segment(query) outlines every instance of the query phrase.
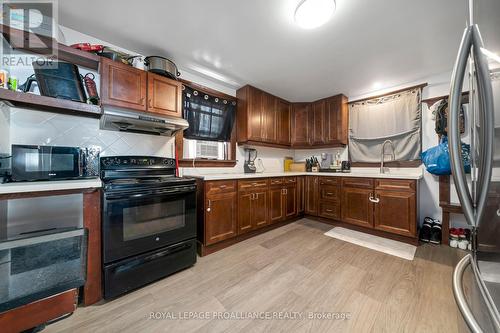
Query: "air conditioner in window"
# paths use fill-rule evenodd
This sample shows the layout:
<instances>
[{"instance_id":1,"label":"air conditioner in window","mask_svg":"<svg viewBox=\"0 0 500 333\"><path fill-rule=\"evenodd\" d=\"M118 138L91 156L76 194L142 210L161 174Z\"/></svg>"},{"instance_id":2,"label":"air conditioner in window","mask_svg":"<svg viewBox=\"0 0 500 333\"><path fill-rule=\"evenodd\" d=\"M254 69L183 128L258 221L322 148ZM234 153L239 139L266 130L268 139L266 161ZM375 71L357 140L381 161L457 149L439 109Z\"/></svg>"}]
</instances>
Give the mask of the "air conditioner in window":
<instances>
[{"instance_id":1,"label":"air conditioner in window","mask_svg":"<svg viewBox=\"0 0 500 333\"><path fill-rule=\"evenodd\" d=\"M218 142L202 141L197 141L196 144L196 157L198 158L215 159L219 159L220 143Z\"/></svg>"}]
</instances>

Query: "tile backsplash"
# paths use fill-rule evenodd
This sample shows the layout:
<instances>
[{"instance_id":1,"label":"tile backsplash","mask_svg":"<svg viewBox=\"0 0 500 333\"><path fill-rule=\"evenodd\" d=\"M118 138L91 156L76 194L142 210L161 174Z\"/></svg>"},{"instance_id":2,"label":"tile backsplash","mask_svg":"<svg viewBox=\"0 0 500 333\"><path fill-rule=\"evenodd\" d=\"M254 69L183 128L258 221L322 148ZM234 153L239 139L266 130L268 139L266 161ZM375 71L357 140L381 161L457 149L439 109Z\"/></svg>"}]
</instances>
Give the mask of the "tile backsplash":
<instances>
[{"instance_id":1,"label":"tile backsplash","mask_svg":"<svg viewBox=\"0 0 500 333\"><path fill-rule=\"evenodd\" d=\"M102 156L123 155L139 155L173 157L175 139L168 137L100 130L98 119L82 117L10 107L2 109L0 117L0 129L9 128L9 135L0 135L0 153L9 153L10 145L14 144L72 146L84 147L91 146L101 146Z\"/></svg>"}]
</instances>

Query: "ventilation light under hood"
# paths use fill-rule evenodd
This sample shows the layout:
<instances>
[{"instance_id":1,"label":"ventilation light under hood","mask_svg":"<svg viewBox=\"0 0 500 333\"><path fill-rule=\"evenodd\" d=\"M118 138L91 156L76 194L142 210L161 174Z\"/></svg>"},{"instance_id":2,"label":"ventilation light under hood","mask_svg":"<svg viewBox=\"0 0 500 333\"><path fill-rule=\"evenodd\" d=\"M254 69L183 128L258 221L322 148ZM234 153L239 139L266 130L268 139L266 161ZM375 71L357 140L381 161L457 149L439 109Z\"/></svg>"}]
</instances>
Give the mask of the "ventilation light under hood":
<instances>
[{"instance_id":1,"label":"ventilation light under hood","mask_svg":"<svg viewBox=\"0 0 500 333\"><path fill-rule=\"evenodd\" d=\"M187 121L181 118L166 116L157 116L146 114L139 112L128 111L112 109L105 109L100 120L100 129L117 131L138 133L154 135L171 136L175 135L176 132L186 129L189 125Z\"/></svg>"}]
</instances>

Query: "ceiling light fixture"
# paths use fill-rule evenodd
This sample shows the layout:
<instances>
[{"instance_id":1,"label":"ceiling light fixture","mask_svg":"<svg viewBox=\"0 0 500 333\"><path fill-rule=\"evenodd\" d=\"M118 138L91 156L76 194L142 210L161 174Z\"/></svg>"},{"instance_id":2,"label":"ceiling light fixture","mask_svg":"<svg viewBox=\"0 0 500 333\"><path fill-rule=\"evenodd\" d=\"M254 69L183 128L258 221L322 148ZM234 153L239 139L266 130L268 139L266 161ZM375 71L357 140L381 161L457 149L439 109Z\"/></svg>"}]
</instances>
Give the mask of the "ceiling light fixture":
<instances>
[{"instance_id":1,"label":"ceiling light fixture","mask_svg":"<svg viewBox=\"0 0 500 333\"><path fill-rule=\"evenodd\" d=\"M336 7L336 0L301 0L297 6L294 15L295 22L301 27L305 29L313 29L318 27L324 24L328 21L335 11Z\"/></svg>"}]
</instances>

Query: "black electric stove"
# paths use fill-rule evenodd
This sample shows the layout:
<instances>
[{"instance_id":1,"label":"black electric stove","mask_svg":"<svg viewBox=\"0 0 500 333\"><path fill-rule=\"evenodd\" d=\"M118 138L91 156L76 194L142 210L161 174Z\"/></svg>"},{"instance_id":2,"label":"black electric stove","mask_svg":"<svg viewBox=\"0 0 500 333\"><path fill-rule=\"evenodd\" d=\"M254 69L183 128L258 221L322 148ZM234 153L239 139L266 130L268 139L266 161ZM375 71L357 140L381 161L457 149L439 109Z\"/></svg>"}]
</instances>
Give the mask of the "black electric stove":
<instances>
[{"instance_id":1,"label":"black electric stove","mask_svg":"<svg viewBox=\"0 0 500 333\"><path fill-rule=\"evenodd\" d=\"M175 159L165 158L137 156L101 157L101 178L103 182L103 213L102 218L104 289L104 298L112 298L194 264L196 260L196 184L194 179L176 177Z\"/></svg>"}]
</instances>

